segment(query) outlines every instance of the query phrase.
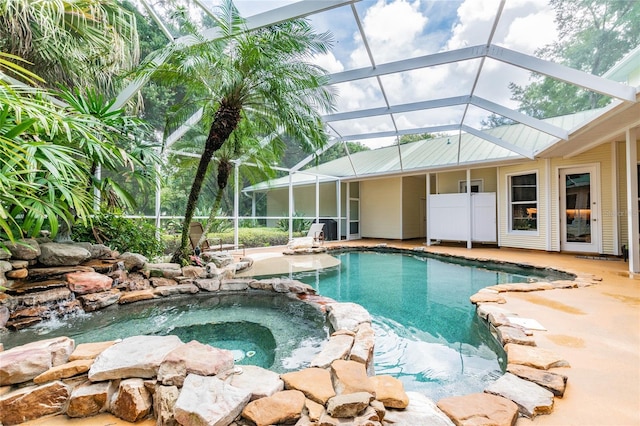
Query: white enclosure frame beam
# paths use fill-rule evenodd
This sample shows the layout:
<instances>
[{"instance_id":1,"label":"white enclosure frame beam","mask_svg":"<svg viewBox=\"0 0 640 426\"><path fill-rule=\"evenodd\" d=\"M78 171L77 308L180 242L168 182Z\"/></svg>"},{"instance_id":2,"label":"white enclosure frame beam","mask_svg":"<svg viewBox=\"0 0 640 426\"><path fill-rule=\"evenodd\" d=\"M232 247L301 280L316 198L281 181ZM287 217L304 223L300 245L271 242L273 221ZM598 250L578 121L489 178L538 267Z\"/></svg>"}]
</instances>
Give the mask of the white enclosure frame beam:
<instances>
[{"instance_id":1,"label":"white enclosure frame beam","mask_svg":"<svg viewBox=\"0 0 640 426\"><path fill-rule=\"evenodd\" d=\"M534 158L533 152L529 151L505 141L499 138L476 129L466 125L461 125L461 130L493 143L506 149L530 159Z\"/></svg>"},{"instance_id":2,"label":"white enclosure frame beam","mask_svg":"<svg viewBox=\"0 0 640 426\"><path fill-rule=\"evenodd\" d=\"M300 18L350 4L361 0L325 0L321 1L307 0L303 0L298 2L251 16L246 18L246 24L247 30L252 30L279 23L292 19ZM132 82L117 96L116 100L110 109L110 111L116 110L122 108L142 87L148 80L148 76L136 79ZM189 35L175 39L174 43L180 45L189 46L201 42L202 40ZM216 28L211 28L202 32L206 41L210 41L219 37L219 32ZM157 56L152 63L157 66L162 64L167 58L166 54L165 56ZM167 35L166 29L162 31Z\"/></svg>"}]
</instances>

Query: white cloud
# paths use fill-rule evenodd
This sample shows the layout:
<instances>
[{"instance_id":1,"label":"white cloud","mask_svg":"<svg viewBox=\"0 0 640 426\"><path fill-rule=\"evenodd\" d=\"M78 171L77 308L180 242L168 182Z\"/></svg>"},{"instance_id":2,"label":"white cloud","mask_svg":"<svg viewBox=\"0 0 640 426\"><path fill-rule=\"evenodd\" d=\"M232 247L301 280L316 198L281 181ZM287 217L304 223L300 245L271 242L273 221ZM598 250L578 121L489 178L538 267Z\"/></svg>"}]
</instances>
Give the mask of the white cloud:
<instances>
[{"instance_id":1,"label":"white cloud","mask_svg":"<svg viewBox=\"0 0 640 426\"><path fill-rule=\"evenodd\" d=\"M419 11L419 1L411 2L404 0L389 1L379 0L376 4L370 7L362 20L364 30L375 60L377 64L419 55L422 51L418 40L422 35L429 19ZM353 66L371 65L364 49L355 50L351 58ZM356 43L363 43L358 32L354 36Z\"/></svg>"},{"instance_id":2,"label":"white cloud","mask_svg":"<svg viewBox=\"0 0 640 426\"><path fill-rule=\"evenodd\" d=\"M508 33L504 39L504 44L510 48L524 53L531 54L537 49L553 42L558 36L557 31L557 27L553 20L554 16L553 11L546 9L529 15L513 19L509 27Z\"/></svg>"},{"instance_id":3,"label":"white cloud","mask_svg":"<svg viewBox=\"0 0 640 426\"><path fill-rule=\"evenodd\" d=\"M336 73L344 71L344 65L335 57L333 53L329 52L327 53L314 56L313 63L325 69L329 73Z\"/></svg>"},{"instance_id":4,"label":"white cloud","mask_svg":"<svg viewBox=\"0 0 640 426\"><path fill-rule=\"evenodd\" d=\"M501 0L466 0L461 2L457 10L457 19L449 24L432 22L421 12L419 0L378 0L374 3L361 3L370 6L364 12L360 9L363 27L376 64L418 57L438 51L434 46L441 46L439 52L487 43ZM476 59L462 62L380 76L387 98L392 105L459 96L470 95L481 61ZM554 15L546 0L509 0L506 4L492 40L493 44L529 54L556 39L557 34L553 20ZM486 59L474 95L485 97L492 101L513 108L517 106L510 99L509 83L526 84L529 73L519 68L491 59ZM353 111L386 105L376 79L339 84L338 111ZM403 129L458 122L461 116L460 109L453 107L396 116L398 126ZM370 67L370 62L358 31L354 30L353 37L348 44L356 46L349 56L328 63L333 67L344 64L346 69ZM339 125L343 134L354 134L373 130L377 122L355 121ZM477 126L491 113L474 107L467 114L465 124ZM448 40L442 41L448 24L450 29ZM427 33L435 28L437 35Z\"/></svg>"}]
</instances>

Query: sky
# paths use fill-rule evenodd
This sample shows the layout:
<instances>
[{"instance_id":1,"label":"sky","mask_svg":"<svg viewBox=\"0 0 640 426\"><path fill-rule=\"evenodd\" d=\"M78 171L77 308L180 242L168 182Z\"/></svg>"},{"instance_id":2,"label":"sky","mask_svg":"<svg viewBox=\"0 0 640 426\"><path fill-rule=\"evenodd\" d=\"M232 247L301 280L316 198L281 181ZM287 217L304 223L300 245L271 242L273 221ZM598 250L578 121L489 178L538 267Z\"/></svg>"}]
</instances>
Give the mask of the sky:
<instances>
[{"instance_id":1,"label":"sky","mask_svg":"<svg viewBox=\"0 0 640 426\"><path fill-rule=\"evenodd\" d=\"M362 0L354 4L373 58L372 63L350 6L345 6L310 16L316 31L330 31L335 39L331 53L316 58L316 62L331 73L377 65L466 47L486 44L499 7L500 0ZM334 85L338 96L336 112L351 111L458 96L473 94L512 108L518 107L510 98L509 83L526 84L530 76L529 72L492 59L467 61L384 76ZM554 14L547 0L507 0L491 44L533 55L536 50L554 41L557 37ZM403 130L462 123L465 106L455 106L394 115L395 125L399 130ZM331 123L331 128L343 136L394 130L394 123L389 115ZM295 0L235 0L236 6L245 17L295 3ZM482 121L491 113L471 105L464 116L464 124L480 129ZM366 145L372 148L393 144L396 138L360 139ZM219 0L203 0L206 6L213 6Z\"/></svg>"}]
</instances>

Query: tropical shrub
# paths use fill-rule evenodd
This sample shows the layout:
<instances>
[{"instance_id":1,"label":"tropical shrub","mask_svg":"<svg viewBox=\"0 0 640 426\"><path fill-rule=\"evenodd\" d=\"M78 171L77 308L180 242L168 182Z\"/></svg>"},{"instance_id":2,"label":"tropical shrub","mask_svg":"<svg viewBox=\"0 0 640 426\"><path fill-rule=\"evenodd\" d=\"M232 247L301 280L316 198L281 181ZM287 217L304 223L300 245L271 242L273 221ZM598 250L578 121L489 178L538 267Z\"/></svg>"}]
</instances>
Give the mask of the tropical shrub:
<instances>
[{"instance_id":1,"label":"tropical shrub","mask_svg":"<svg viewBox=\"0 0 640 426\"><path fill-rule=\"evenodd\" d=\"M153 224L143 219L137 219L127 218L119 214L113 213L102 213L95 216L90 224L78 224L73 227L72 232L72 238L76 241L84 241L104 244L115 250L122 252L126 251L139 253L151 259L164 253L164 242L160 239L156 238L156 229Z\"/></svg>"}]
</instances>

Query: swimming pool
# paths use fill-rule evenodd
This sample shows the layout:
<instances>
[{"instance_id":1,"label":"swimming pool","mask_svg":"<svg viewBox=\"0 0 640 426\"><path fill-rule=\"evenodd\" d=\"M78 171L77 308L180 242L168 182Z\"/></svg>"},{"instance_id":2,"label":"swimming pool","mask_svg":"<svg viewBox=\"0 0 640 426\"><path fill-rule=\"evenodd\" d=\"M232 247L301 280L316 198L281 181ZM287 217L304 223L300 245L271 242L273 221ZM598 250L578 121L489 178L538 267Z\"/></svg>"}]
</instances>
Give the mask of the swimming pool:
<instances>
[{"instance_id":1,"label":"swimming pool","mask_svg":"<svg viewBox=\"0 0 640 426\"><path fill-rule=\"evenodd\" d=\"M463 261L453 263L418 255L355 251L335 255L341 260L341 266L316 273L303 273L293 276L313 286L321 294L341 302L355 302L367 309L371 315L376 336L376 344L374 358L376 374L390 374L403 381L406 389L424 393L435 401L443 397L483 391L487 384L502 376L506 357L502 348L491 335L486 324L478 319L469 297L484 287L500 283L525 282L532 279L534 271L510 272L488 269Z\"/></svg>"}]
</instances>

